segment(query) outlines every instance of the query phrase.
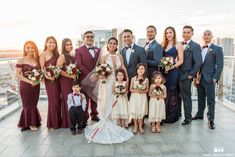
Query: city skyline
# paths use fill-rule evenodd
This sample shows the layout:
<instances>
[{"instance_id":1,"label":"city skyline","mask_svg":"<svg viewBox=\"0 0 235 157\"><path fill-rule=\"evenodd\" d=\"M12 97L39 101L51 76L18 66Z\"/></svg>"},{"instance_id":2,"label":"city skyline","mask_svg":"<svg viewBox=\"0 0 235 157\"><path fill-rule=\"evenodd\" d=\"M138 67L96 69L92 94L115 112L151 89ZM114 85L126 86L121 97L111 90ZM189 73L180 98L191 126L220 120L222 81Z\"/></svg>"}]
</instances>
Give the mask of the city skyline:
<instances>
[{"instance_id":1,"label":"city skyline","mask_svg":"<svg viewBox=\"0 0 235 157\"><path fill-rule=\"evenodd\" d=\"M1 2L2 9L0 11L0 49L21 49L26 40L33 40L37 43L39 48L42 48L46 37L52 35L56 37L59 45L64 37L68 37L73 40L78 39L85 30L100 30L116 28L120 29L129 28L133 30L137 40L140 38L145 38L146 26L152 24L156 26L158 31L156 39L161 42L164 29L170 25L174 26L177 32L177 37L179 41L183 39L181 37L182 27L188 24L193 26L195 30L193 39L201 43L201 37L204 30L208 29L212 30L215 39L218 37L223 38L228 37L235 38L235 32L233 29L235 25L235 2L231 0L219 1L206 0L208 1L199 0L196 2L189 2L185 0L174 1L166 0L161 2L152 0L145 1L143 0L135 0L124 1L126 0L114 1L102 0L98 1L92 0L88 1L62 0L57 1L53 0L48 1L44 0L32 2L28 0L16 1L18 0L11 0L7 1Z\"/></svg>"}]
</instances>

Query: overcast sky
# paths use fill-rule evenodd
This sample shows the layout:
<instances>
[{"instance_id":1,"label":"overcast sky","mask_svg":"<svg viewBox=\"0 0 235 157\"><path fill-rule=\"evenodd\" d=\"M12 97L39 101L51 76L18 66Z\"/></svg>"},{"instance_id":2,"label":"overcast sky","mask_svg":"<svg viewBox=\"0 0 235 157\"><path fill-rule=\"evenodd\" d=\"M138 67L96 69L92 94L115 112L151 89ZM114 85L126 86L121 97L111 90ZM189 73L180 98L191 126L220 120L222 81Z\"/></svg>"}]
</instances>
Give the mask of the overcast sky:
<instances>
[{"instance_id":1,"label":"overcast sky","mask_svg":"<svg viewBox=\"0 0 235 157\"><path fill-rule=\"evenodd\" d=\"M187 0L114 0L32 0L0 0L0 49L21 49L25 41L30 39L35 41L38 44L39 48L42 48L46 37L50 35L55 36L60 44L62 39L66 37L74 39L80 38L80 34L86 30L95 29L128 28L132 29L137 38L141 38L145 37L145 30L146 26L152 24L156 26L158 30L157 40L161 41L164 29L168 26L173 26L176 28L178 40L182 40L181 35L183 25L189 24L195 28L194 37L193 37L196 41L201 42L202 32L206 29L210 29L214 33L214 37L230 37L235 38L235 0L197 0L193 1Z\"/></svg>"}]
</instances>

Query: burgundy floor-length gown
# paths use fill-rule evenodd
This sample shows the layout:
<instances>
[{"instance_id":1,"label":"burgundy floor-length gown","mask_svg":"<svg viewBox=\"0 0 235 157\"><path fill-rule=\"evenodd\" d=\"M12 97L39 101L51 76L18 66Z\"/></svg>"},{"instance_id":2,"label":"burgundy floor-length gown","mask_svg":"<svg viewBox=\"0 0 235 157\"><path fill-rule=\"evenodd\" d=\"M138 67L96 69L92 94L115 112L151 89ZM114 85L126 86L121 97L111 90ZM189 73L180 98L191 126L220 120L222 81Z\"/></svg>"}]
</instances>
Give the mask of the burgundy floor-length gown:
<instances>
[{"instance_id":1,"label":"burgundy floor-length gown","mask_svg":"<svg viewBox=\"0 0 235 157\"><path fill-rule=\"evenodd\" d=\"M20 81L20 94L22 101L23 108L21 114L20 119L18 125L18 127L20 127L23 129L25 129L29 127L30 126L37 126L37 127L41 125L41 117L37 107L39 97L40 89L40 85L33 86L30 84L23 81ZM25 73L34 69L40 69L40 65L32 66L28 64L17 64L16 67L22 69L22 72L25 77L27 77Z\"/></svg>"},{"instance_id":2,"label":"burgundy floor-length gown","mask_svg":"<svg viewBox=\"0 0 235 157\"><path fill-rule=\"evenodd\" d=\"M72 93L72 85L73 79L66 77L65 77L61 75L60 78L61 95L62 100L61 105L62 122L61 127L64 128L69 128L69 115L67 102L67 98L68 94ZM69 56L68 60L69 60L68 62L69 64L67 64L65 63L62 69L64 71L66 71L66 66L67 66L71 63L74 64L75 64L75 58L73 56Z\"/></svg>"},{"instance_id":3,"label":"burgundy floor-length gown","mask_svg":"<svg viewBox=\"0 0 235 157\"><path fill-rule=\"evenodd\" d=\"M47 127L49 128L53 128L55 129L60 127L61 123L61 105L60 90L60 86L59 79L56 79L53 81L46 79L45 80L45 85L47 94L48 102L48 110L47 123ZM56 66L56 64L58 57L53 56L53 57L46 61L45 63L45 67L48 67L50 64Z\"/></svg>"}]
</instances>

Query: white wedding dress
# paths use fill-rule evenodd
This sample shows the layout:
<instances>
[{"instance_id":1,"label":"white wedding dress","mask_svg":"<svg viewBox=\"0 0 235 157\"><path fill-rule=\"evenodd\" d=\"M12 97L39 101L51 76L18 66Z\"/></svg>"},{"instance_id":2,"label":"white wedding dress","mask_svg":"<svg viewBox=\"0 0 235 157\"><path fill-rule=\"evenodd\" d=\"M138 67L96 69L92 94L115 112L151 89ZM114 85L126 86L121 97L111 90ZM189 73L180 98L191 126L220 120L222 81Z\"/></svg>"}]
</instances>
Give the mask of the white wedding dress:
<instances>
[{"instance_id":1,"label":"white wedding dress","mask_svg":"<svg viewBox=\"0 0 235 157\"><path fill-rule=\"evenodd\" d=\"M106 59L106 63L110 65L112 67L113 71L108 77L105 84L102 84L100 80L98 83L98 96L97 107L99 115L100 121L94 124L90 125L85 128L85 136L89 141L90 142L92 141L96 143L105 144L122 143L126 141L132 137L133 135L132 133L125 129L120 127L113 122L111 118L112 116L112 108L115 100L112 91L112 87L115 80L115 69L113 68L121 68L121 62L120 57L116 54L114 55L108 54ZM116 66L114 66L112 59L112 58L116 58Z\"/></svg>"}]
</instances>

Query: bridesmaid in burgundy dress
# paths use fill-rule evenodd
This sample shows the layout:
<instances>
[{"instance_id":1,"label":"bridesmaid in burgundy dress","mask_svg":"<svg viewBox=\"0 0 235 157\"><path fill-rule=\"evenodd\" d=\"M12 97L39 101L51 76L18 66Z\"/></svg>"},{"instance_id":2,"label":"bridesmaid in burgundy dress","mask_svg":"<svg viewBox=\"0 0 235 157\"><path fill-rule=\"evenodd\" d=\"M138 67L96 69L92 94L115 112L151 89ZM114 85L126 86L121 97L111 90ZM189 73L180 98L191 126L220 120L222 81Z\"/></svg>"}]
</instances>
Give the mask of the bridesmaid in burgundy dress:
<instances>
[{"instance_id":1,"label":"bridesmaid in burgundy dress","mask_svg":"<svg viewBox=\"0 0 235 157\"><path fill-rule=\"evenodd\" d=\"M47 93L48 103L48 109L47 126L49 129L52 128L56 129L60 127L61 123L61 105L60 92L60 88L59 79L57 79L53 76L54 77L51 77L46 74L45 75L45 84ZM52 36L48 36L50 37L47 37L44 48L44 52L40 55L40 61L41 69L45 71L45 68L49 66L49 65L53 65L56 66L57 60L59 56L57 43L56 39Z\"/></svg>"},{"instance_id":2,"label":"bridesmaid in burgundy dress","mask_svg":"<svg viewBox=\"0 0 235 157\"><path fill-rule=\"evenodd\" d=\"M64 128L68 128L69 126L69 115L67 102L67 98L68 94L72 93L72 83L76 78L76 76L74 75L69 75L65 72L66 70L66 66L68 66L70 64L75 64L75 59L70 53L72 50L73 49L72 42L70 39L66 38L62 40L62 51L60 56L57 61L57 66L58 66L62 67L61 72L60 80L61 94L62 101L61 106L62 122L61 127Z\"/></svg>"},{"instance_id":3,"label":"bridesmaid in burgundy dress","mask_svg":"<svg viewBox=\"0 0 235 157\"><path fill-rule=\"evenodd\" d=\"M16 65L16 74L17 76L20 80L20 93L22 101L23 108L18 125L21 129L21 131L23 131L29 128L30 129L34 131L35 130L41 125L41 117L37 107L39 97L40 89L40 85L28 79L27 74L28 76L27 72L32 70L35 69L40 70L39 61L38 62L39 57L39 53L38 49L36 45L33 41L27 41L24 45L24 50L23 57L19 59Z\"/></svg>"}]
</instances>

